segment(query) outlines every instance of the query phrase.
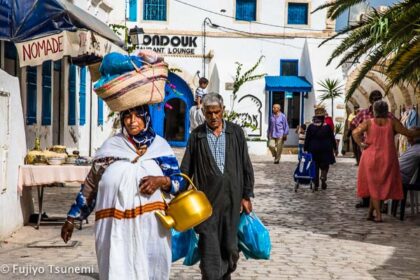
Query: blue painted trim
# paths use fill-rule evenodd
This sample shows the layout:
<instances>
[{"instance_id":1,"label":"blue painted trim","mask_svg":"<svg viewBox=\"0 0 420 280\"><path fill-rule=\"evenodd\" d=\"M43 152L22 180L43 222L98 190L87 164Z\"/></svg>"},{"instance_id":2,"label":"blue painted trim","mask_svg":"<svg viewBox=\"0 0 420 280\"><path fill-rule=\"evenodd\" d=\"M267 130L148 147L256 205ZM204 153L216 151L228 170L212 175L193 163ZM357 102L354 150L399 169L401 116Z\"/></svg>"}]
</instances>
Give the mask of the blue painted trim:
<instances>
[{"instance_id":1,"label":"blue painted trim","mask_svg":"<svg viewBox=\"0 0 420 280\"><path fill-rule=\"evenodd\" d=\"M268 91L280 91L297 92L310 92L312 88L310 87L271 87L266 85L266 88L264 88Z\"/></svg>"},{"instance_id":2,"label":"blue painted trim","mask_svg":"<svg viewBox=\"0 0 420 280\"><path fill-rule=\"evenodd\" d=\"M97 114L98 112L97 121L97 125L100 126L104 124L104 115L103 108L104 110L103 100L99 97L98 96L97 108L98 106Z\"/></svg>"},{"instance_id":3,"label":"blue painted trim","mask_svg":"<svg viewBox=\"0 0 420 280\"><path fill-rule=\"evenodd\" d=\"M184 134L184 141L168 141L171 146L181 147L185 147L188 141L190 128L189 111L194 103L194 99L191 90L186 82L176 74L169 73L168 78L169 82L175 86L175 90L168 85L165 86L165 97L164 102L157 104L151 105L149 106L151 114L152 121L152 125L156 133L161 136L165 137L164 133L165 111L164 107L165 103L173 99L179 99L186 104L186 110L184 118L185 127Z\"/></svg>"},{"instance_id":4,"label":"blue painted trim","mask_svg":"<svg viewBox=\"0 0 420 280\"><path fill-rule=\"evenodd\" d=\"M131 21L137 21L137 0L129 0L129 15L128 20Z\"/></svg>"},{"instance_id":5,"label":"blue painted trim","mask_svg":"<svg viewBox=\"0 0 420 280\"><path fill-rule=\"evenodd\" d=\"M238 21L256 21L257 7L256 0L236 0L236 8L235 19Z\"/></svg>"},{"instance_id":6,"label":"blue painted trim","mask_svg":"<svg viewBox=\"0 0 420 280\"><path fill-rule=\"evenodd\" d=\"M152 0L154 1L148 0L144 0L143 7L143 20L164 21L166 21L167 17L167 1L165 0Z\"/></svg>"},{"instance_id":7,"label":"blue painted trim","mask_svg":"<svg viewBox=\"0 0 420 280\"><path fill-rule=\"evenodd\" d=\"M309 7L308 3L297 3L289 2L288 5L287 11L288 15L287 20L287 24L298 25L306 25L308 24L309 14ZM304 9L305 14L303 15L302 13L302 9ZM303 16L305 17L295 17L297 16ZM301 9L300 10L300 11L297 10Z\"/></svg>"},{"instance_id":8,"label":"blue painted trim","mask_svg":"<svg viewBox=\"0 0 420 280\"><path fill-rule=\"evenodd\" d=\"M74 65L70 65L69 70L69 77L68 104L68 125L72 126L77 124L76 123L76 66Z\"/></svg>"},{"instance_id":9,"label":"blue painted trim","mask_svg":"<svg viewBox=\"0 0 420 280\"><path fill-rule=\"evenodd\" d=\"M17 58L17 50L14 43L8 41L4 41L4 57L9 59L16 60Z\"/></svg>"},{"instance_id":10,"label":"blue painted trim","mask_svg":"<svg viewBox=\"0 0 420 280\"><path fill-rule=\"evenodd\" d=\"M304 122L304 93L302 92L300 92L301 104L301 111L300 120L300 124L303 124Z\"/></svg>"},{"instance_id":11,"label":"blue painted trim","mask_svg":"<svg viewBox=\"0 0 420 280\"><path fill-rule=\"evenodd\" d=\"M283 73L282 68L282 64L286 62L296 62L297 67L297 71L296 75L290 75L293 76L298 76L299 74L299 60L297 59L281 59L280 62L280 76L284 76Z\"/></svg>"},{"instance_id":12,"label":"blue painted trim","mask_svg":"<svg viewBox=\"0 0 420 280\"><path fill-rule=\"evenodd\" d=\"M51 73L52 65L51 61L45 61L42 66L42 117L41 124L44 125L51 125L51 102L52 84Z\"/></svg>"},{"instance_id":13,"label":"blue painted trim","mask_svg":"<svg viewBox=\"0 0 420 280\"><path fill-rule=\"evenodd\" d=\"M86 123L86 66L82 66L80 70L80 84L79 99L80 117L79 121L79 125L85 125Z\"/></svg>"},{"instance_id":14,"label":"blue painted trim","mask_svg":"<svg viewBox=\"0 0 420 280\"><path fill-rule=\"evenodd\" d=\"M28 125L32 125L37 123L37 116L36 118L37 112L37 67L27 67L27 93L26 124Z\"/></svg>"}]
</instances>

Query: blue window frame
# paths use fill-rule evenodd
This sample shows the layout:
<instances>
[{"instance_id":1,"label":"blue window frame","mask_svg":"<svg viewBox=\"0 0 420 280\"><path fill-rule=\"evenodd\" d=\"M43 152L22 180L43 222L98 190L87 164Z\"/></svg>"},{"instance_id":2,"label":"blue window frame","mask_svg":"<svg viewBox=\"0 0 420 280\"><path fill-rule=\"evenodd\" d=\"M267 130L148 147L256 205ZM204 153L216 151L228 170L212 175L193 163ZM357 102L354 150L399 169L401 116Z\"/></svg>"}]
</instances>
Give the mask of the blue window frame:
<instances>
[{"instance_id":1,"label":"blue window frame","mask_svg":"<svg viewBox=\"0 0 420 280\"><path fill-rule=\"evenodd\" d=\"M167 7L167 1L165 0L144 0L143 13L143 20L165 21L166 21Z\"/></svg>"},{"instance_id":2,"label":"blue window frame","mask_svg":"<svg viewBox=\"0 0 420 280\"><path fill-rule=\"evenodd\" d=\"M98 112L97 121L98 126L103 125L104 123L104 115L103 108L104 110L103 100L99 97L98 96L98 101L97 106L98 104L98 109L97 114Z\"/></svg>"},{"instance_id":3,"label":"blue window frame","mask_svg":"<svg viewBox=\"0 0 420 280\"><path fill-rule=\"evenodd\" d=\"M283 76L298 76L298 60L292 59L286 59L284 60L280 60L280 75Z\"/></svg>"},{"instance_id":4,"label":"blue window frame","mask_svg":"<svg viewBox=\"0 0 420 280\"><path fill-rule=\"evenodd\" d=\"M137 21L137 0L129 0L128 5L128 20L131 21Z\"/></svg>"},{"instance_id":5,"label":"blue window frame","mask_svg":"<svg viewBox=\"0 0 420 280\"><path fill-rule=\"evenodd\" d=\"M307 25L308 23L308 3L290 3L289 1L288 6L288 19L287 23L290 24L303 25Z\"/></svg>"},{"instance_id":6,"label":"blue window frame","mask_svg":"<svg viewBox=\"0 0 420 280\"><path fill-rule=\"evenodd\" d=\"M247 21L255 21L256 19L256 0L236 0L236 20Z\"/></svg>"},{"instance_id":7,"label":"blue window frame","mask_svg":"<svg viewBox=\"0 0 420 280\"><path fill-rule=\"evenodd\" d=\"M32 125L37 123L37 116L36 118L37 112L37 68L35 67L27 67L27 103L26 124L28 125Z\"/></svg>"},{"instance_id":8,"label":"blue window frame","mask_svg":"<svg viewBox=\"0 0 420 280\"><path fill-rule=\"evenodd\" d=\"M69 85L68 100L68 125L76 125L76 66L74 65L70 65L69 72Z\"/></svg>"},{"instance_id":9,"label":"blue window frame","mask_svg":"<svg viewBox=\"0 0 420 280\"><path fill-rule=\"evenodd\" d=\"M17 50L14 44L15 43L13 43L6 41L5 40L4 47L4 56L9 59L16 60L17 58Z\"/></svg>"},{"instance_id":10,"label":"blue window frame","mask_svg":"<svg viewBox=\"0 0 420 280\"><path fill-rule=\"evenodd\" d=\"M44 125L51 125L51 100L52 86L51 71L52 65L51 61L47 61L43 63L42 68L42 117L41 124Z\"/></svg>"},{"instance_id":11,"label":"blue window frame","mask_svg":"<svg viewBox=\"0 0 420 280\"><path fill-rule=\"evenodd\" d=\"M84 66L80 68L80 82L79 101L80 115L79 124L81 125L85 125L86 123L86 67Z\"/></svg>"}]
</instances>

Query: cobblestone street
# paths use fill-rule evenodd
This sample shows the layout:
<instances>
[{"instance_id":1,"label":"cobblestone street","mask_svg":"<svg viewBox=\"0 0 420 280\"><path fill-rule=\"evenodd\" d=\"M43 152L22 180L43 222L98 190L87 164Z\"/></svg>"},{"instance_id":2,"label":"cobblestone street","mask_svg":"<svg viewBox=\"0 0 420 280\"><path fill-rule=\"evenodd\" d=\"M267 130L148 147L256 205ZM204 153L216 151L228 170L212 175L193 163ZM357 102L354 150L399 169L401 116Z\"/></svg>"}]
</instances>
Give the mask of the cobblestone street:
<instances>
[{"instance_id":1,"label":"cobblestone street","mask_svg":"<svg viewBox=\"0 0 420 280\"><path fill-rule=\"evenodd\" d=\"M269 228L272 242L272 252L270 261L245 260L242 256L237 270L231 279L420 279L420 218L411 216L408 207L406 220L402 222L392 216L384 215L385 222L381 224L365 221L366 209L355 209L356 198L355 193L356 168L353 159L341 159L330 170L327 190L312 193L305 185L295 193L292 174L296 165L294 156L283 156L282 161L279 165L273 165L270 157L252 157L256 176L254 209L265 225ZM0 265L2 270L7 265L8 273L4 270L0 271L0 279L98 279L93 232L93 216L82 231L75 230L72 240L81 242L74 248L30 248L26 245L39 241L58 241L61 246L60 235L61 225L42 225L39 231L30 226L26 226L0 244ZM44 200L46 213L50 216L64 216L78 189L77 186L61 188L47 188ZM171 279L201 279L198 266L186 267L179 261L172 266ZM80 273L74 273L70 270L78 267L88 269ZM46 270L36 275L30 271L42 267ZM63 271L67 268L67 273L56 274L55 269ZM30 275L25 277L25 270Z\"/></svg>"}]
</instances>

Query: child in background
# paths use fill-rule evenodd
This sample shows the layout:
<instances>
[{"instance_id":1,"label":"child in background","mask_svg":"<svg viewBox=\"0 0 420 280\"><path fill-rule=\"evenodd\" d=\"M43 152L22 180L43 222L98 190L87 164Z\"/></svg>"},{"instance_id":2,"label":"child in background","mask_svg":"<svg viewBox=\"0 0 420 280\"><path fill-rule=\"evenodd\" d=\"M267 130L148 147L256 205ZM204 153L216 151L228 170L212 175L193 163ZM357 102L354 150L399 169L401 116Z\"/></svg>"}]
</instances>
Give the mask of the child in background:
<instances>
[{"instance_id":1,"label":"child in background","mask_svg":"<svg viewBox=\"0 0 420 280\"><path fill-rule=\"evenodd\" d=\"M305 141L306 128L306 124L302 124L297 127L298 139L299 139L298 143L298 147L299 151L298 150L299 156L302 154Z\"/></svg>"},{"instance_id":2,"label":"child in background","mask_svg":"<svg viewBox=\"0 0 420 280\"><path fill-rule=\"evenodd\" d=\"M202 104L201 105L203 97L207 94L207 90L206 89L208 85L209 82L207 78L201 77L199 80L199 86L196 90L195 95L196 93L196 100L195 100L197 104L196 104L198 108L201 108Z\"/></svg>"}]
</instances>

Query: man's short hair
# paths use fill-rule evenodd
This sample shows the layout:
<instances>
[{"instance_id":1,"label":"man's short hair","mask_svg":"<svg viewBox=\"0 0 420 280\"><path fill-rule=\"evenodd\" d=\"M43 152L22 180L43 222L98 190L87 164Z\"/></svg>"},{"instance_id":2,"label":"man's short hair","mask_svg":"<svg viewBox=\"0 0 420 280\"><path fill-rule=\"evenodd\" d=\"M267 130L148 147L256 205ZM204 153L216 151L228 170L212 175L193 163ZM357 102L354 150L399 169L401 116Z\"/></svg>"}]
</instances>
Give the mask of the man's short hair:
<instances>
[{"instance_id":1,"label":"man's short hair","mask_svg":"<svg viewBox=\"0 0 420 280\"><path fill-rule=\"evenodd\" d=\"M209 93L204 96L202 101L203 103L204 109L208 106L219 106L223 109L224 107L223 98L220 94L216 93Z\"/></svg>"},{"instance_id":2,"label":"man's short hair","mask_svg":"<svg viewBox=\"0 0 420 280\"><path fill-rule=\"evenodd\" d=\"M208 84L208 82L209 82L207 78L203 77L202 76L199 80L199 84L201 85L202 84Z\"/></svg>"},{"instance_id":3,"label":"man's short hair","mask_svg":"<svg viewBox=\"0 0 420 280\"><path fill-rule=\"evenodd\" d=\"M383 97L381 92L377 90L375 90L371 92L369 96L369 101L372 105L375 101L382 100Z\"/></svg>"}]
</instances>

